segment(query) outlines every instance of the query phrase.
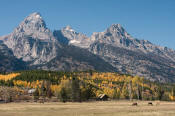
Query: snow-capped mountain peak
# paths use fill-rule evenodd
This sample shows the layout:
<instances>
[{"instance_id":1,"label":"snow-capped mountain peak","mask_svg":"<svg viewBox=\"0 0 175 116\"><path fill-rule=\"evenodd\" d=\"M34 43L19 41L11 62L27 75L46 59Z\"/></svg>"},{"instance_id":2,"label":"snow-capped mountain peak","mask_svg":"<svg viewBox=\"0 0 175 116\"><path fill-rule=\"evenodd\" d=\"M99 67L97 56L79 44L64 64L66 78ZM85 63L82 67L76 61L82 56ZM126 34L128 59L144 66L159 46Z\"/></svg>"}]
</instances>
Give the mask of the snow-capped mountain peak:
<instances>
[{"instance_id":1,"label":"snow-capped mountain peak","mask_svg":"<svg viewBox=\"0 0 175 116\"><path fill-rule=\"evenodd\" d=\"M75 29L74 31L70 25L67 26L62 29L63 30L68 31L75 32Z\"/></svg>"},{"instance_id":2,"label":"snow-capped mountain peak","mask_svg":"<svg viewBox=\"0 0 175 116\"><path fill-rule=\"evenodd\" d=\"M24 32L29 30L42 31L43 31L47 29L46 26L45 21L44 21L39 13L36 12L29 15L29 16L24 19L16 29L16 31L24 31Z\"/></svg>"},{"instance_id":3,"label":"snow-capped mountain peak","mask_svg":"<svg viewBox=\"0 0 175 116\"><path fill-rule=\"evenodd\" d=\"M33 13L28 16L20 23L18 27L16 27L11 35L13 35L13 36L18 38L20 37L29 36L35 39L39 39L49 41L54 38L52 33L46 26L45 22L41 16L40 13L36 12Z\"/></svg>"},{"instance_id":4,"label":"snow-capped mountain peak","mask_svg":"<svg viewBox=\"0 0 175 116\"><path fill-rule=\"evenodd\" d=\"M24 20L33 20L42 19L41 14L39 12L35 12L31 14Z\"/></svg>"},{"instance_id":5,"label":"snow-capped mountain peak","mask_svg":"<svg viewBox=\"0 0 175 116\"><path fill-rule=\"evenodd\" d=\"M12 50L14 54L17 58L22 58L23 62L24 61L34 62L30 64L39 64L47 62L54 58L56 54L56 47L55 45L57 42L53 35L53 34L46 26L45 22L41 16L40 13L34 12L28 16L21 22L17 28L15 28L13 32L9 35L4 37L3 41L8 47L8 48L12 49Z\"/></svg>"},{"instance_id":6,"label":"snow-capped mountain peak","mask_svg":"<svg viewBox=\"0 0 175 116\"><path fill-rule=\"evenodd\" d=\"M97 67L101 70L106 71L106 66L111 67L109 71L114 71L114 69L122 73L130 73L133 75L137 75L156 80L166 81L173 80L175 83L175 51L168 48L155 45L150 42L146 40L141 40L134 38L128 34L126 30L119 24L113 24L106 29L102 32L97 32L93 33L91 37L87 37L87 36L81 33L77 32L69 26L67 26L60 30L56 30L52 32L48 29L40 13L34 12L25 18L15 30L10 34L6 36L0 37L0 43L1 55L3 50L7 53L13 54L16 59L22 60L22 62L26 62L29 67L33 68L37 67L37 68L53 70L62 69L67 70L90 69L86 67L94 68L91 66ZM6 51L5 49L12 51L10 52ZM99 59L94 57L99 57Z\"/></svg>"}]
</instances>

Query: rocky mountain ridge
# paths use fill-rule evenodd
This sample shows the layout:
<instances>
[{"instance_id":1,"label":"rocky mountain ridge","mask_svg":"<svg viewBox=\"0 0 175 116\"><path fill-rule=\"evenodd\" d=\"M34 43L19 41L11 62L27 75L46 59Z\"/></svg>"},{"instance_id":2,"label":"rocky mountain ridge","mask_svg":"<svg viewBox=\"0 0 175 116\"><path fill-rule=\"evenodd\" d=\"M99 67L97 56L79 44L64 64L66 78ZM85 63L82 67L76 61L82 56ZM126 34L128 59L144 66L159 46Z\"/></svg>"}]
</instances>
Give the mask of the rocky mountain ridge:
<instances>
[{"instance_id":1,"label":"rocky mountain ridge","mask_svg":"<svg viewBox=\"0 0 175 116\"><path fill-rule=\"evenodd\" d=\"M76 32L74 29L69 26L67 26L60 30L56 30L53 32L48 29L45 22L39 13L35 12L26 17L12 33L6 36L0 37L1 42L0 49L4 51L0 57L3 61L6 55L10 57L14 63L10 62L10 60L8 64L12 64L13 67L9 70L5 70L10 66L7 66L1 62L0 65L0 69L7 71L30 69L58 70L71 71L76 71L91 70L127 73L134 75L142 76L146 78L154 81L167 82L175 82L175 51L166 47L157 46L146 40L140 40L133 37L119 24L113 24L104 31L102 32L95 32L89 37L81 33ZM15 68L16 64L18 64L19 68ZM21 65L25 64L25 66Z\"/></svg>"},{"instance_id":2,"label":"rocky mountain ridge","mask_svg":"<svg viewBox=\"0 0 175 116\"><path fill-rule=\"evenodd\" d=\"M16 27L12 33L8 35L3 37L1 40L3 40L4 44L6 44L13 52L15 57L16 56L19 60L21 57L23 61L27 62L31 62L31 65L46 63L48 62L55 57L57 47L59 47L59 44L55 39L52 32L47 28L45 23L40 14L38 13L33 13L24 19L17 28Z\"/></svg>"},{"instance_id":3,"label":"rocky mountain ridge","mask_svg":"<svg viewBox=\"0 0 175 116\"><path fill-rule=\"evenodd\" d=\"M170 81L174 81L175 75L174 76L175 68L175 51L166 47L157 46L146 40L141 40L134 38L129 34L126 31L120 24L113 24L103 32L94 32L91 37L83 37L86 35L82 35L82 37L75 38L71 38L69 34L70 34L71 30L67 29L66 31L67 33L62 32L58 38L65 37L66 37L67 42L63 44L73 45L81 48L85 48L83 46L84 39L82 38L87 38L86 45L88 45L86 49L88 49L90 52L99 56L114 67L121 73L129 73L129 74L142 76L148 79L150 79L154 81L156 80L164 82ZM71 43L71 41L77 41L77 43L81 43L80 45L78 44ZM79 33L74 31L75 35L78 35ZM73 35L71 34L71 36L75 36Z\"/></svg>"},{"instance_id":4,"label":"rocky mountain ridge","mask_svg":"<svg viewBox=\"0 0 175 116\"><path fill-rule=\"evenodd\" d=\"M27 64L27 69L35 69L56 70L70 71L79 70L88 70L92 69L95 70L104 71L105 69L111 71L116 71L116 69L102 59L100 57L93 54L87 50L82 50L86 53L85 54L77 51L82 51L81 48L70 46L64 45L56 39L53 32L48 29L45 22L39 13L36 12L31 14L22 21L17 28L15 28L13 32L10 34L6 36L1 37L0 39L4 45L6 45L9 50L11 50L15 58L19 59ZM97 60L96 64L91 62L94 62L93 59ZM103 68L98 68L103 66L104 64L106 67L102 69ZM85 56L88 56L86 60ZM65 49L69 49L69 51L67 50Z\"/></svg>"}]
</instances>

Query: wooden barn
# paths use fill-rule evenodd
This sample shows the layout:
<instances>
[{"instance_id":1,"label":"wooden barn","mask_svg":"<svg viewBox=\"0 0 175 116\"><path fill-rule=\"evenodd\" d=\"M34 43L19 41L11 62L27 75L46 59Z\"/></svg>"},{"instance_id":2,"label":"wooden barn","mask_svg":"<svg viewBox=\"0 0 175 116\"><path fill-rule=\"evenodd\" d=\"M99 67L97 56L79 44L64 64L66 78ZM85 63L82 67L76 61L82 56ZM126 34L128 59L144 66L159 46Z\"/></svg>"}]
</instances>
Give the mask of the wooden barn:
<instances>
[{"instance_id":1,"label":"wooden barn","mask_svg":"<svg viewBox=\"0 0 175 116\"><path fill-rule=\"evenodd\" d=\"M109 97L105 94L100 94L97 99L99 101L107 101Z\"/></svg>"}]
</instances>

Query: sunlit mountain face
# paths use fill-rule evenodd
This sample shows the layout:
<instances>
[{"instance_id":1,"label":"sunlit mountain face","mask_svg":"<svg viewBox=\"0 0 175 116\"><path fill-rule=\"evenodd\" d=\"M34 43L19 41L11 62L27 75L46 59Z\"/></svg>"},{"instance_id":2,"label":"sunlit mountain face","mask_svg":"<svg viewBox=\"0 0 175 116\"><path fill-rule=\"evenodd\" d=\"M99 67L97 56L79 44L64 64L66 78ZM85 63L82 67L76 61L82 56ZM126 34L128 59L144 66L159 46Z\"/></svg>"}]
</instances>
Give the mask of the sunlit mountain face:
<instances>
[{"instance_id":1,"label":"sunlit mountain face","mask_svg":"<svg viewBox=\"0 0 175 116\"><path fill-rule=\"evenodd\" d=\"M0 59L4 62L0 62L0 69L5 71L9 71L31 69L57 70L72 71L94 70L108 72L117 72L134 75L142 76L153 81L168 82L175 82L175 51L166 47L157 46L146 40L140 40L133 37L119 24L113 24L106 29L102 32L95 32L89 37L82 33L76 32L71 26L67 26L59 30L52 31L48 29L45 22L40 13L35 12L31 14L22 21L19 26L15 28L13 32L8 35L4 36L0 38L1 42L0 43L1 54ZM6 58L11 60L6 61L9 63L4 63Z\"/></svg>"}]
</instances>

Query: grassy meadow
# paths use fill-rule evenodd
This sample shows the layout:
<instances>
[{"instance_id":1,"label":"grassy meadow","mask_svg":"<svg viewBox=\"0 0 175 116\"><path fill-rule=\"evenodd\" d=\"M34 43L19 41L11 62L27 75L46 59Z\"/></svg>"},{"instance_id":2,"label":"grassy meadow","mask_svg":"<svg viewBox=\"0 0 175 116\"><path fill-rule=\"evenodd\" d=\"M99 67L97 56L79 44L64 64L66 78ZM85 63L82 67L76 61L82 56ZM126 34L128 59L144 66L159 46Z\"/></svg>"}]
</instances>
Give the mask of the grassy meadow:
<instances>
[{"instance_id":1,"label":"grassy meadow","mask_svg":"<svg viewBox=\"0 0 175 116\"><path fill-rule=\"evenodd\" d=\"M132 106L133 102L127 101L107 101L103 102L92 102L74 103L70 102L64 103L58 102L46 103L42 104L38 103L14 103L0 104L0 116L175 116L175 102L159 102L161 103L157 105L156 106L157 102L153 101L153 106L148 106L148 102L146 101L141 101L137 102L139 106Z\"/></svg>"}]
</instances>

